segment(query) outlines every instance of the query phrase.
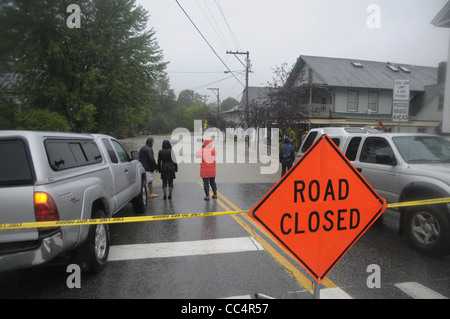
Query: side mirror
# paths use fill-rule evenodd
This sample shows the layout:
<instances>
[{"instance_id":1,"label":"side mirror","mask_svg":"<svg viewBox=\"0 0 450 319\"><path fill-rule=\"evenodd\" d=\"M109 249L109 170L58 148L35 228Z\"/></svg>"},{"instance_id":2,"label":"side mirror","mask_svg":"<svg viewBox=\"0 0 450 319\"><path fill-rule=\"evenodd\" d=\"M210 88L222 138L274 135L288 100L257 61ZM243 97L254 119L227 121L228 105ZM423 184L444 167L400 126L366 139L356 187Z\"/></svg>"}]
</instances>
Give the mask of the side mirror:
<instances>
[{"instance_id":1,"label":"side mirror","mask_svg":"<svg viewBox=\"0 0 450 319\"><path fill-rule=\"evenodd\" d=\"M379 164L395 166L397 164L395 158L389 154L383 153L381 153L376 155L376 163Z\"/></svg>"},{"instance_id":2,"label":"side mirror","mask_svg":"<svg viewBox=\"0 0 450 319\"><path fill-rule=\"evenodd\" d=\"M132 160L139 160L139 152L137 151L133 151L132 150L131 155Z\"/></svg>"}]
</instances>

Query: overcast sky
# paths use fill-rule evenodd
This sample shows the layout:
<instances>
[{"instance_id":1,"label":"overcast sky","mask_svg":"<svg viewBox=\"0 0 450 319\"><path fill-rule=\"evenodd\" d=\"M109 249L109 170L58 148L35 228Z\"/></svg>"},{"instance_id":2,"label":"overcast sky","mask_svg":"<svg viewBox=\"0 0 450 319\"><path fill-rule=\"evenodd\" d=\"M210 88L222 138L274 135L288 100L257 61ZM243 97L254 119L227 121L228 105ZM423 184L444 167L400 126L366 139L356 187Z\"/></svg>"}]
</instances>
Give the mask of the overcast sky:
<instances>
[{"instance_id":1,"label":"overcast sky","mask_svg":"<svg viewBox=\"0 0 450 319\"><path fill-rule=\"evenodd\" d=\"M240 0L177 0L150 0L136 0L150 13L149 26L156 31L156 38L166 60L170 62L167 69L171 86L177 95L184 89L191 89L202 95L209 95L208 102L216 102L216 95L210 88L219 88L221 102L229 96L241 100L245 82L244 67L236 57L225 52L230 51L249 52L253 71L249 78L249 86L263 86L272 81L273 69L285 62L291 67L301 55L308 55L403 63L414 65L435 66L447 59L450 35L450 30L429 24L448 0ZM184 9L217 54L210 48L180 7ZM239 80L229 74L223 74L227 68L242 74L235 75ZM244 64L245 55L239 57Z\"/></svg>"}]
</instances>

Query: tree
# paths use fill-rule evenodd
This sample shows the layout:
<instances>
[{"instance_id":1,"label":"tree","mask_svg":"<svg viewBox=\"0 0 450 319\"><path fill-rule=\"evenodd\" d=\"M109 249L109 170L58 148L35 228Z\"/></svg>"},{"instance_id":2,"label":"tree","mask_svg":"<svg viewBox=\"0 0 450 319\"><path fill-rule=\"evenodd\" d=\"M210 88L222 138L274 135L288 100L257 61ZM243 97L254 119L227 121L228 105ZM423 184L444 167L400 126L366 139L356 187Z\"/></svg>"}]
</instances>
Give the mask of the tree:
<instances>
[{"instance_id":1,"label":"tree","mask_svg":"<svg viewBox=\"0 0 450 319\"><path fill-rule=\"evenodd\" d=\"M231 110L231 109L239 104L239 102L235 99L231 97L226 98L221 104L221 108L220 110L221 112Z\"/></svg>"},{"instance_id":2,"label":"tree","mask_svg":"<svg viewBox=\"0 0 450 319\"><path fill-rule=\"evenodd\" d=\"M184 90L179 93L177 104L180 106L185 106L189 108L193 106L198 103L203 103L203 97L199 94L192 90Z\"/></svg>"},{"instance_id":3,"label":"tree","mask_svg":"<svg viewBox=\"0 0 450 319\"><path fill-rule=\"evenodd\" d=\"M66 23L67 16L66 9L72 0L53 0L39 1L17 0L13 2L3 0L3 5L0 10L2 42L0 46L0 55L4 59L3 63L22 75L20 90L23 97L23 109L35 109L58 113L69 121L73 130L78 132L97 131L122 137L135 133L149 117L156 92L155 83L163 75L166 64L155 38L155 31L146 29L148 14L141 6L136 6L135 0L81 0L77 1L81 11L81 28L69 28Z\"/></svg>"},{"instance_id":4,"label":"tree","mask_svg":"<svg viewBox=\"0 0 450 319\"><path fill-rule=\"evenodd\" d=\"M20 112L17 118L17 129L33 130L50 131L70 131L70 125L65 117L55 112L51 112L47 110L40 110L32 109L25 112Z\"/></svg>"},{"instance_id":5,"label":"tree","mask_svg":"<svg viewBox=\"0 0 450 319\"><path fill-rule=\"evenodd\" d=\"M286 62L280 66L274 69L274 73L273 82L269 83L265 89L263 94L250 105L250 122L260 126L272 127L273 122L277 124L279 128L287 128L299 123L304 122L307 118L306 109L302 106L307 103L307 99L309 95L309 90L305 87L290 86L286 85L290 72L287 67Z\"/></svg>"}]
</instances>

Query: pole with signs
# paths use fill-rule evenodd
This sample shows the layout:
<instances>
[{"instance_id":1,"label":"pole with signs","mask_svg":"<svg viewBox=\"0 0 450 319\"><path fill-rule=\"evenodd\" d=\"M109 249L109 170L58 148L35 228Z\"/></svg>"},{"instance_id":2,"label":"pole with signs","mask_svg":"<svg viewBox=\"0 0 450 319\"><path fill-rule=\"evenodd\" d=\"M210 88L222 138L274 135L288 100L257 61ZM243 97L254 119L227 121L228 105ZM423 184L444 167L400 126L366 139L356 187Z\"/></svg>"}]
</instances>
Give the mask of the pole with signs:
<instances>
[{"instance_id":1,"label":"pole with signs","mask_svg":"<svg viewBox=\"0 0 450 319\"><path fill-rule=\"evenodd\" d=\"M394 122L398 122L399 126L400 131L400 122L407 122L409 115L409 103L410 93L409 84L409 80L394 79L393 98L393 104L392 119Z\"/></svg>"}]
</instances>

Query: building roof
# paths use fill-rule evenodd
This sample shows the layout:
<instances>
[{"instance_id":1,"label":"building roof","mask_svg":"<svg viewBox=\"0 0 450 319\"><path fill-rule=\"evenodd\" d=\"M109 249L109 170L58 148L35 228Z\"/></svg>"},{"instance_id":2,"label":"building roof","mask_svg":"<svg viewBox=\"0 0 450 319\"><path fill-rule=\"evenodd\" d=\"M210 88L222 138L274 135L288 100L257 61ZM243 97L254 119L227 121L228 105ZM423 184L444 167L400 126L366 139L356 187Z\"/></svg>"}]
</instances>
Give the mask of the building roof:
<instances>
[{"instance_id":1,"label":"building roof","mask_svg":"<svg viewBox=\"0 0 450 319\"><path fill-rule=\"evenodd\" d=\"M266 94L267 87L256 87L250 86L248 87L249 105L253 103L265 98ZM239 106L241 110L245 110L245 101L246 97L245 90L244 91Z\"/></svg>"},{"instance_id":2,"label":"building roof","mask_svg":"<svg viewBox=\"0 0 450 319\"><path fill-rule=\"evenodd\" d=\"M450 0L439 12L434 18L431 22L431 24L436 25L434 26L441 27L450 28Z\"/></svg>"},{"instance_id":3,"label":"building roof","mask_svg":"<svg viewBox=\"0 0 450 319\"><path fill-rule=\"evenodd\" d=\"M21 75L17 73L8 72L1 75L0 76L0 92L4 93L6 92L10 93L16 91L16 87L17 83L22 79Z\"/></svg>"},{"instance_id":4,"label":"building roof","mask_svg":"<svg viewBox=\"0 0 450 319\"><path fill-rule=\"evenodd\" d=\"M395 79L403 79L410 80L410 91L424 91L425 86L437 83L437 67L417 66L388 62L382 62L361 60L344 58L336 58L312 56L300 56L288 80L287 85L293 85L306 63L327 86L334 87L366 88L379 89L393 89L393 84Z\"/></svg>"}]
</instances>

